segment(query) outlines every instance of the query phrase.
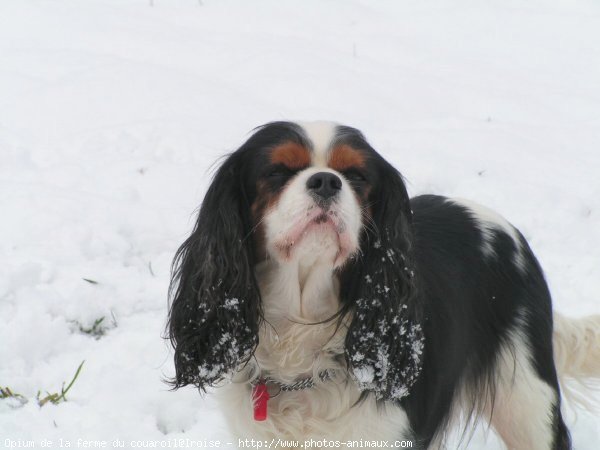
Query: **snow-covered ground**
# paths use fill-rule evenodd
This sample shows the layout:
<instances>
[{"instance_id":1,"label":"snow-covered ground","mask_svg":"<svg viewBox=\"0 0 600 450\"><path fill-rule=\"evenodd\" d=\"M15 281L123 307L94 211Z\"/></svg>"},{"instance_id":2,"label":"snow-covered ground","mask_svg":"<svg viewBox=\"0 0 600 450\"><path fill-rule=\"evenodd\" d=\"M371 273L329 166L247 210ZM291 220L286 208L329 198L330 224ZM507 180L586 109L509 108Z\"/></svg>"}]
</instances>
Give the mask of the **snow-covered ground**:
<instances>
[{"instance_id":1,"label":"snow-covered ground","mask_svg":"<svg viewBox=\"0 0 600 450\"><path fill-rule=\"evenodd\" d=\"M186 237L208 181L211 163L241 143L252 127L276 119L330 119L358 127L408 177L411 194L429 192L466 197L495 208L523 230L545 268L558 311L577 316L600 311L600 4L594 0L387 1L129 0L0 0L0 384L31 399L21 408L16 400L0 400L0 448L11 440L68 440L77 448L77 439L130 440L217 439L231 443L224 421L210 396L203 399L191 388L171 393L161 379L173 374L171 351L161 336L165 322L170 261L178 245ZM583 412L568 417L577 450L595 450L600 440L600 417ZM56 392L84 359L84 367L63 404L38 406L35 400L37 390ZM469 444L469 449L500 449L497 439L479 430ZM99 339L83 331L103 317Z\"/></svg>"}]
</instances>

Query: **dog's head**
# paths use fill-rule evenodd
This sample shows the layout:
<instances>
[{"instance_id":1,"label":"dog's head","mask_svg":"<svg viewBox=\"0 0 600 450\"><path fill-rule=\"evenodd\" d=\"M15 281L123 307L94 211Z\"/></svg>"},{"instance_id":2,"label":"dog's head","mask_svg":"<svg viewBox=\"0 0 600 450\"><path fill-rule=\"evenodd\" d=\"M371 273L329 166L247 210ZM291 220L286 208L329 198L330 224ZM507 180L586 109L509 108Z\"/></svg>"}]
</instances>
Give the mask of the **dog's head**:
<instances>
[{"instance_id":1,"label":"dog's head","mask_svg":"<svg viewBox=\"0 0 600 450\"><path fill-rule=\"evenodd\" d=\"M174 264L169 334L175 349L176 387L192 384L202 388L215 383L248 360L256 348L262 315L262 305L254 268L259 262L269 259L279 264L328 265L340 283L340 317L351 317L345 345L346 360L360 387L373 391L381 398L402 398L416 377L420 361L422 334L416 319L415 292L411 254L411 212L408 196L401 175L371 147L358 130L325 122L306 123L276 122L259 127L249 139L226 159L217 172L202 204L194 231L178 251Z\"/></svg>"}]
</instances>

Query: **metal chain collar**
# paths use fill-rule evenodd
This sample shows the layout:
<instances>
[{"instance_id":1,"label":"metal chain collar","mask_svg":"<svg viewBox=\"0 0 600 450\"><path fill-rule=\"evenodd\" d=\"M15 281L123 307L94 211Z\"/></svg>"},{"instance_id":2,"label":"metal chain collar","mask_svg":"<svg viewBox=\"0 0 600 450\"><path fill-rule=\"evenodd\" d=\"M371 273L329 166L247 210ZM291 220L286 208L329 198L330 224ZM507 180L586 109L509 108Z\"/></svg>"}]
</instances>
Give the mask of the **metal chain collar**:
<instances>
[{"instance_id":1,"label":"metal chain collar","mask_svg":"<svg viewBox=\"0 0 600 450\"><path fill-rule=\"evenodd\" d=\"M314 377L310 377L299 380L291 384L287 384L275 379L268 377L264 377L252 381L250 385L255 386L261 383L275 385L279 388L280 392L296 391L313 388L316 382ZM328 369L318 373L318 378L322 383L333 378L334 372L333 370ZM274 395L279 395L279 391L278 393Z\"/></svg>"}]
</instances>

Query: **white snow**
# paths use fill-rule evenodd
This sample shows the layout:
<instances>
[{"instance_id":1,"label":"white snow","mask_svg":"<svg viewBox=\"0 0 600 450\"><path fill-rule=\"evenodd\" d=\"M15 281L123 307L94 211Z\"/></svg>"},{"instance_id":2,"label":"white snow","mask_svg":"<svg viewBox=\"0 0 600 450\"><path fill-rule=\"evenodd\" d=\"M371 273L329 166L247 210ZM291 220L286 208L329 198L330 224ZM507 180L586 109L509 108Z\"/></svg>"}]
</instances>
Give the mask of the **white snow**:
<instances>
[{"instance_id":1,"label":"white snow","mask_svg":"<svg viewBox=\"0 0 600 450\"><path fill-rule=\"evenodd\" d=\"M223 308L233 310L239 310L239 299L237 298L226 298L224 302L223 303Z\"/></svg>"},{"instance_id":2,"label":"white snow","mask_svg":"<svg viewBox=\"0 0 600 450\"><path fill-rule=\"evenodd\" d=\"M467 198L494 209L522 230L544 267L558 311L577 316L600 311L600 3L590 0L510 0L437 2L396 1L156 0L1 0L0 7L0 385L31 399L26 405L0 400L0 447L11 440L70 440L75 448L79 439L162 440L181 438L230 440L225 423L210 394L203 400L192 387L171 393L161 379L173 375L172 355L161 335L165 324L170 263L176 249L190 231L215 159L238 146L253 127L273 119L328 119L360 128L373 145L408 177L410 194L434 193ZM600 438L600 417L580 411L576 422L570 412L569 423L576 449L594 450ZM38 407L34 399L38 391L58 392L84 359L83 369L63 404ZM470 449L501 449L497 439L479 430L469 444ZM82 332L101 318L105 334L97 339Z\"/></svg>"},{"instance_id":3,"label":"white snow","mask_svg":"<svg viewBox=\"0 0 600 450\"><path fill-rule=\"evenodd\" d=\"M375 369L371 366L362 366L354 369L354 374L356 381L361 384L368 385L373 383L375 375Z\"/></svg>"}]
</instances>

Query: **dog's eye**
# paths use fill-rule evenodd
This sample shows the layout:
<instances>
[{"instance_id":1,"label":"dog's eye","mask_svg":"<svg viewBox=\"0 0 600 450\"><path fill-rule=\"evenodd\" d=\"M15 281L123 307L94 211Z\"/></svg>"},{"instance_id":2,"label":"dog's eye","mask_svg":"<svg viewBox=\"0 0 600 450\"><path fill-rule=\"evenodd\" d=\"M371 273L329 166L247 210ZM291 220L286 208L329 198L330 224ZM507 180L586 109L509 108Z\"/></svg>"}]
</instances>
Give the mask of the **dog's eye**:
<instances>
[{"instance_id":1,"label":"dog's eye","mask_svg":"<svg viewBox=\"0 0 600 450\"><path fill-rule=\"evenodd\" d=\"M359 171L354 169L350 169L343 172L344 177L349 181L351 182L358 183L365 182L366 180L365 176L360 172Z\"/></svg>"},{"instance_id":2,"label":"dog's eye","mask_svg":"<svg viewBox=\"0 0 600 450\"><path fill-rule=\"evenodd\" d=\"M288 176L291 174L290 171L281 169L277 169L268 173L267 176L270 178L274 178Z\"/></svg>"},{"instance_id":3,"label":"dog's eye","mask_svg":"<svg viewBox=\"0 0 600 450\"><path fill-rule=\"evenodd\" d=\"M282 165L278 165L273 167L266 172L265 176L268 178L273 179L288 178L297 172L287 167Z\"/></svg>"}]
</instances>

